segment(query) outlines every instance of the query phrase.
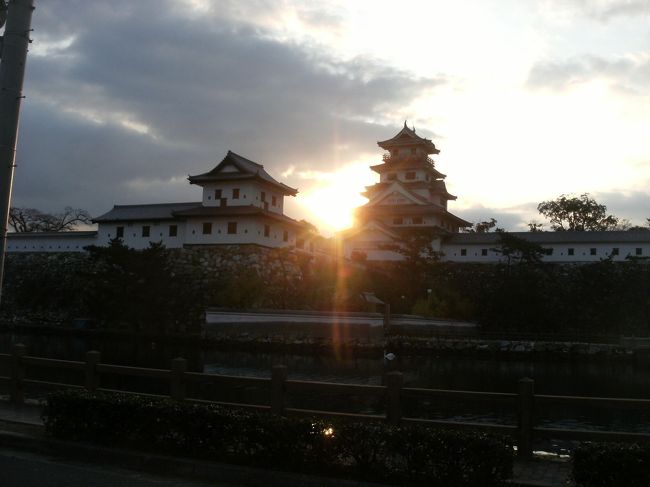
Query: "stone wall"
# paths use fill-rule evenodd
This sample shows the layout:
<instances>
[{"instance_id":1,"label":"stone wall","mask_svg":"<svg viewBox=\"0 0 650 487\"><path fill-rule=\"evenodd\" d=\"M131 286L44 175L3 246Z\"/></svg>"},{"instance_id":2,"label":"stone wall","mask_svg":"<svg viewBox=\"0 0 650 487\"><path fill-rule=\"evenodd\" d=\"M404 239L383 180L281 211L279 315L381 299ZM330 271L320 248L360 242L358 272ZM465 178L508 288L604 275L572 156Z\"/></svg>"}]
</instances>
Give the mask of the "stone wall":
<instances>
[{"instance_id":1,"label":"stone wall","mask_svg":"<svg viewBox=\"0 0 650 487\"><path fill-rule=\"evenodd\" d=\"M255 245L220 245L216 246L197 246L166 250L171 265L172 275L191 283L197 294L195 299L203 305L226 306L229 296L224 288L235 287L234 292L246 300L242 303L233 302L232 306L256 306L270 306L265 297L265 288L290 294L290 286L300 280L300 270L296 254L284 249L272 249ZM89 253L52 253L26 252L7 254L3 301L4 320L16 321L16 314L33 314L38 320L53 321L61 320L60 316L77 317L83 314L84 286L94 275L93 261Z\"/></svg>"}]
</instances>

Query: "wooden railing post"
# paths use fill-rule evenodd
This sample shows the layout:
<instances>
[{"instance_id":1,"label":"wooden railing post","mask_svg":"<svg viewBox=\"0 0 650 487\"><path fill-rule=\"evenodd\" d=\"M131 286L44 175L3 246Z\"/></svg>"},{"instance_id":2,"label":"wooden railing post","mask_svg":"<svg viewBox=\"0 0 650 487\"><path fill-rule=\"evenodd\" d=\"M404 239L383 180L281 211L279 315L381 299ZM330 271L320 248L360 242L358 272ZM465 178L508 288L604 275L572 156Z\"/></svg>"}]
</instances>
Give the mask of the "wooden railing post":
<instances>
[{"instance_id":1,"label":"wooden railing post","mask_svg":"<svg viewBox=\"0 0 650 487\"><path fill-rule=\"evenodd\" d=\"M518 455L523 456L532 456L533 432L534 393L534 380L527 378L523 378L518 381L518 442L517 440Z\"/></svg>"},{"instance_id":2,"label":"wooden railing post","mask_svg":"<svg viewBox=\"0 0 650 487\"><path fill-rule=\"evenodd\" d=\"M387 400L386 419L389 424L396 425L400 423L402 415L401 406L401 390L403 383L403 374L397 370L386 374Z\"/></svg>"},{"instance_id":3,"label":"wooden railing post","mask_svg":"<svg viewBox=\"0 0 650 487\"><path fill-rule=\"evenodd\" d=\"M11 385L11 401L16 405L20 405L24 404L24 384L25 372L24 365L21 358L26 354L26 348L24 344L14 344L12 350Z\"/></svg>"},{"instance_id":4,"label":"wooden railing post","mask_svg":"<svg viewBox=\"0 0 650 487\"><path fill-rule=\"evenodd\" d=\"M389 303L385 303L384 307L383 322L383 330L384 338L388 337L388 336L390 332L391 312L390 304Z\"/></svg>"},{"instance_id":5,"label":"wooden railing post","mask_svg":"<svg viewBox=\"0 0 650 487\"><path fill-rule=\"evenodd\" d=\"M99 351L88 351L86 354L85 383L87 391L91 392L95 392L99 386L99 375L97 371L97 364L99 364L101 359L101 355Z\"/></svg>"},{"instance_id":6,"label":"wooden railing post","mask_svg":"<svg viewBox=\"0 0 650 487\"><path fill-rule=\"evenodd\" d=\"M286 386L285 382L288 374L286 365L276 365L272 367L271 388L271 399L270 403L271 409L271 413L277 415L283 415L285 406L285 394Z\"/></svg>"},{"instance_id":7,"label":"wooden railing post","mask_svg":"<svg viewBox=\"0 0 650 487\"><path fill-rule=\"evenodd\" d=\"M185 374L187 370L187 360L183 358L176 358L172 360L172 365L170 377L170 395L173 400L182 401L185 399L186 395Z\"/></svg>"}]
</instances>

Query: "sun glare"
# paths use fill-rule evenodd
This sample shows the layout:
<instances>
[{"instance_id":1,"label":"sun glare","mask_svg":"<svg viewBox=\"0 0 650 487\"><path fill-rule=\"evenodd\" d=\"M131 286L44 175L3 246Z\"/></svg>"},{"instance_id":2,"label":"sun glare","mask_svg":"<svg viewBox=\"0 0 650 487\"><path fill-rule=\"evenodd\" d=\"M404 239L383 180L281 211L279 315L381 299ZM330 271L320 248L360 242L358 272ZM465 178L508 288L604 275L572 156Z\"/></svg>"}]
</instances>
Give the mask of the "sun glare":
<instances>
[{"instance_id":1,"label":"sun glare","mask_svg":"<svg viewBox=\"0 0 650 487\"><path fill-rule=\"evenodd\" d=\"M303 179L313 180L312 186L297 196L296 203L305 208L317 219L316 225L325 233L340 231L351 226L353 222L353 210L367 201L360 193L364 190L365 186L373 183L375 178L369 168L371 161L353 163L331 173L317 172L304 173L300 175Z\"/></svg>"}]
</instances>

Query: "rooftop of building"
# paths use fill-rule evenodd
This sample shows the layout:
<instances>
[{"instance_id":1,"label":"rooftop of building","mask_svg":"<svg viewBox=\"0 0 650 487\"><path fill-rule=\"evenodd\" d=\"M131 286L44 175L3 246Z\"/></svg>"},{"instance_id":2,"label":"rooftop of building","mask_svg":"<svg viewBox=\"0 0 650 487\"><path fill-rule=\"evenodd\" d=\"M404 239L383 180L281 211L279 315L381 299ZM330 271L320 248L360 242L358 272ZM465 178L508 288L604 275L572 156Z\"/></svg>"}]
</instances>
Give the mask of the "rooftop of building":
<instances>
[{"instance_id":1,"label":"rooftop of building","mask_svg":"<svg viewBox=\"0 0 650 487\"><path fill-rule=\"evenodd\" d=\"M276 180L269 174L265 171L264 166L246 158L229 150L223 160L216 166L208 172L188 177L189 183L201 185L208 182L247 179L257 179L274 187L286 195L295 196L299 190L290 187ZM234 166L235 172L228 169Z\"/></svg>"},{"instance_id":2,"label":"rooftop of building","mask_svg":"<svg viewBox=\"0 0 650 487\"><path fill-rule=\"evenodd\" d=\"M650 242L650 231L562 231L558 232L550 231L545 232L508 232L513 236L524 239L531 242L541 244L574 243L633 243L637 242L642 243L646 243ZM445 239L445 244L498 244L499 240L499 232L490 232L486 233L461 233L455 234Z\"/></svg>"}]
</instances>

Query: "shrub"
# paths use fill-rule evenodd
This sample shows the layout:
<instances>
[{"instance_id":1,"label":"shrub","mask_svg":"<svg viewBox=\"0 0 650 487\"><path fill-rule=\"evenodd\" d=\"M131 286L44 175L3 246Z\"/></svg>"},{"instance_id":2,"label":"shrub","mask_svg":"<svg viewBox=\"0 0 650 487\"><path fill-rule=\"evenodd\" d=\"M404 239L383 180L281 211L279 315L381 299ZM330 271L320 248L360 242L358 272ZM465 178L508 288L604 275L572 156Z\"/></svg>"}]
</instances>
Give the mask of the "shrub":
<instances>
[{"instance_id":1,"label":"shrub","mask_svg":"<svg viewBox=\"0 0 650 487\"><path fill-rule=\"evenodd\" d=\"M573 476L578 486L589 487L645 487L650 485L650 444L585 443L575 450L573 460Z\"/></svg>"},{"instance_id":2,"label":"shrub","mask_svg":"<svg viewBox=\"0 0 650 487\"><path fill-rule=\"evenodd\" d=\"M502 485L512 471L512 445L505 439L474 433L461 433L424 427L396 427L377 422L364 423L318 419L288 418L221 407L217 405L184 403L125 394L90 393L75 391L66 391L49 396L44 415L46 430L49 434L62 439L90 441L105 444L242 464L329 475L343 475L360 479L384 482L397 482L401 485L490 486Z\"/></svg>"}]
</instances>

